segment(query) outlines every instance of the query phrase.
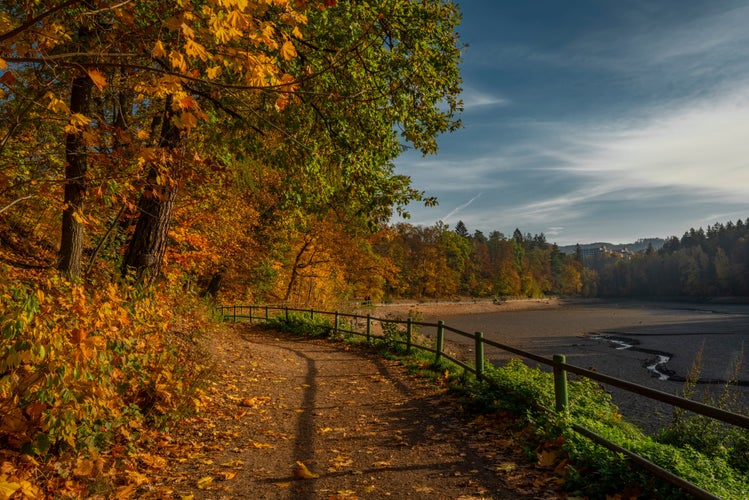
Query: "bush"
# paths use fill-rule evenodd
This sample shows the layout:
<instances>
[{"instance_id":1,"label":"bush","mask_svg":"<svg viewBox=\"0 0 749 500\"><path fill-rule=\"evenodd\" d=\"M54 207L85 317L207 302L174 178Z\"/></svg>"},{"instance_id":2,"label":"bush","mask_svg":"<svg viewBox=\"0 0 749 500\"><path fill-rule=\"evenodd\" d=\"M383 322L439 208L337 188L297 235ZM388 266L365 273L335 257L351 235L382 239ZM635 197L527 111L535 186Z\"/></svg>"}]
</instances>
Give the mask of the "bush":
<instances>
[{"instance_id":1,"label":"bush","mask_svg":"<svg viewBox=\"0 0 749 500\"><path fill-rule=\"evenodd\" d=\"M330 337L335 328L332 321L320 315L314 316L309 313L290 312L287 314L278 315L264 322L263 325L267 327L274 328L297 335L302 335L311 337L326 338Z\"/></svg>"},{"instance_id":2,"label":"bush","mask_svg":"<svg viewBox=\"0 0 749 500\"><path fill-rule=\"evenodd\" d=\"M171 308L154 297L121 290L115 283L89 293L82 285L55 278L33 289L19 282L6 285L0 297L0 446L41 455L64 448L97 450L117 441L130 442L139 438L144 424L166 422L174 413L192 405L191 395L196 377L201 371L190 357L190 339L181 338L169 328L174 319Z\"/></svg>"}]
</instances>

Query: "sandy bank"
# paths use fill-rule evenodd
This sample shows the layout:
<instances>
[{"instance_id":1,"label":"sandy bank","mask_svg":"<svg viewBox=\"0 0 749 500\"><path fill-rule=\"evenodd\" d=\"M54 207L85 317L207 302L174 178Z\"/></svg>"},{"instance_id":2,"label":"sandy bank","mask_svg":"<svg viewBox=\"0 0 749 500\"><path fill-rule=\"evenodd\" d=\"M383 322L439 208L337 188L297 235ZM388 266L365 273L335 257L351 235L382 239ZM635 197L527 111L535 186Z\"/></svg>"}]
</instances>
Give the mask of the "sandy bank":
<instances>
[{"instance_id":1,"label":"sandy bank","mask_svg":"<svg viewBox=\"0 0 749 500\"><path fill-rule=\"evenodd\" d=\"M480 313L490 313L529 310L550 309L561 307L568 302L553 297L546 299L512 299L494 303L491 299L474 300L470 299L453 301L439 301L427 302L407 301L383 304L377 304L376 309L381 313L406 316L409 312L414 311L419 315L433 317L437 315L446 317Z\"/></svg>"}]
</instances>

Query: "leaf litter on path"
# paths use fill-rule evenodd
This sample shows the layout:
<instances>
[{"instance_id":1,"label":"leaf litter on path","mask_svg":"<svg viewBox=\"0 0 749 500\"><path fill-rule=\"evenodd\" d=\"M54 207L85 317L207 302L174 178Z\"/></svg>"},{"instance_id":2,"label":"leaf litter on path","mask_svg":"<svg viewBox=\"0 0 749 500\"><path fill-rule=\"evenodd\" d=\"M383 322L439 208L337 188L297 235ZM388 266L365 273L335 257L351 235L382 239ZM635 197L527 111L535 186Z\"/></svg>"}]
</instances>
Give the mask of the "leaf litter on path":
<instances>
[{"instance_id":1,"label":"leaf litter on path","mask_svg":"<svg viewBox=\"0 0 749 500\"><path fill-rule=\"evenodd\" d=\"M206 401L203 414L189 420L179 432L169 450L168 466L158 469L158 478L149 491L138 490L141 497L161 498L155 492L171 491L177 496L197 499L284 498L330 499L335 498L484 498L565 498L559 489L556 455L542 454L536 464L529 461L501 418L468 414L454 397L433 382L409 374L398 362L387 360L366 349L324 340L303 338L241 324L227 326L225 335L211 343L217 372L210 401Z\"/></svg>"}]
</instances>

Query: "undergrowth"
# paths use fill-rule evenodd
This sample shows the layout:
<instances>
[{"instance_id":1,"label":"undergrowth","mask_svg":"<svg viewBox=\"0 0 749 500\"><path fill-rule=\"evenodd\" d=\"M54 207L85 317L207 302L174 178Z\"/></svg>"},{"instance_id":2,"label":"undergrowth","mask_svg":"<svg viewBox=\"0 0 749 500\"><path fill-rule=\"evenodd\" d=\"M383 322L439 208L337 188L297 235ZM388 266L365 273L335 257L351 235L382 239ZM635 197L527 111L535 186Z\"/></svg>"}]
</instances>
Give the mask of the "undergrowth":
<instances>
[{"instance_id":1,"label":"undergrowth","mask_svg":"<svg viewBox=\"0 0 749 500\"><path fill-rule=\"evenodd\" d=\"M130 286L113 283L96 287L89 287L55 276L39 281L7 280L0 285L0 448L5 469L13 473L0 476L8 485L24 485L26 496L41 493L32 477L45 477L46 487L72 497L89 495L85 482L72 481L71 469L77 479L104 477L94 464L104 467L103 453L109 454L111 462L105 465L113 471L117 468L112 449L135 456L177 421L200 406L207 370L197 331L204 330L205 320L197 303L175 293L140 291ZM47 460L60 470L40 472ZM61 457L68 457L73 466L62 466Z\"/></svg>"}]
</instances>

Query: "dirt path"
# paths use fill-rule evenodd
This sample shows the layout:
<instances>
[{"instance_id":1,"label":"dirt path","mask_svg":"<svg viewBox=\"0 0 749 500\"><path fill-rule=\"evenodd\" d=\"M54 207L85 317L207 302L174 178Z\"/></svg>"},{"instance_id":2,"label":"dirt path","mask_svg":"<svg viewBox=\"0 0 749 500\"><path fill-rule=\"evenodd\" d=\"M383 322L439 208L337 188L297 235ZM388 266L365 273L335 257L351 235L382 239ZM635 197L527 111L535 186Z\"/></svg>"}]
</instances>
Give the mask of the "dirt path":
<instances>
[{"instance_id":1,"label":"dirt path","mask_svg":"<svg viewBox=\"0 0 749 500\"><path fill-rule=\"evenodd\" d=\"M170 465L161 476L170 478L168 486L176 497L202 499L239 498L263 499L412 498L436 499L565 498L558 490L558 477L550 470L528 462L520 447L503 428L503 422L464 413L455 399L433 385L407 373L403 367L367 351L341 343L300 338L245 325L229 327L225 336L210 347L217 361L218 376L205 405L205 412L182 427L179 441L193 451ZM319 477L304 479L293 474L298 460Z\"/></svg>"}]
</instances>

